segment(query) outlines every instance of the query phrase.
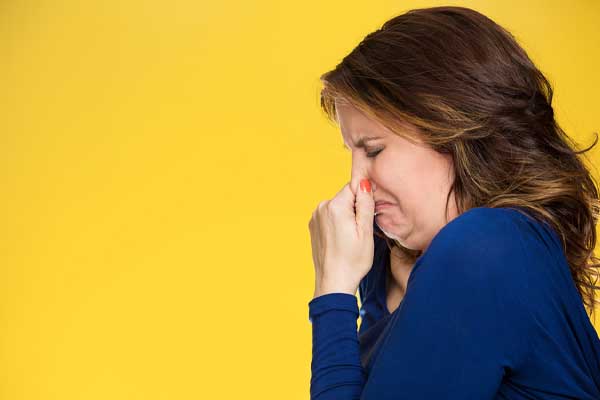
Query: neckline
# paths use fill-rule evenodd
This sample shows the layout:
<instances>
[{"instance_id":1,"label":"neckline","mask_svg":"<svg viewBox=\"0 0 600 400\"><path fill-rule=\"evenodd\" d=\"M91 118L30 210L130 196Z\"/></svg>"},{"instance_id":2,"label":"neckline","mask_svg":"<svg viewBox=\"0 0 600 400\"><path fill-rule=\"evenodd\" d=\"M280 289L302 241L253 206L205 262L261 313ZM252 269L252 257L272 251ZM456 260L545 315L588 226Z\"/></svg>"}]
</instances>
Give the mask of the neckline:
<instances>
[{"instance_id":1,"label":"neckline","mask_svg":"<svg viewBox=\"0 0 600 400\"><path fill-rule=\"evenodd\" d=\"M384 311L386 315L390 315L394 312L390 312L387 302L388 300L388 283L390 278L391 280L391 255L389 258L389 262L385 264L385 266L383 276L383 289L384 307ZM402 302L402 298L396 309L399 307Z\"/></svg>"},{"instance_id":2,"label":"neckline","mask_svg":"<svg viewBox=\"0 0 600 400\"><path fill-rule=\"evenodd\" d=\"M390 313L387 307L386 279L387 271L389 267L390 251L383 241L383 253L378 266L377 282L376 287L376 292L379 304L382 309L384 315L389 315Z\"/></svg>"},{"instance_id":3,"label":"neckline","mask_svg":"<svg viewBox=\"0 0 600 400\"><path fill-rule=\"evenodd\" d=\"M388 275L391 275L391 266L390 262L391 260L390 249L386 247L380 268L378 280L378 292L380 304L382 308L384 316L388 316L393 314L401 305L403 301L404 297L403 297L394 311L390 313L387 303L387 279ZM411 272L412 275L412 269ZM410 280L410 274L409 277Z\"/></svg>"},{"instance_id":4,"label":"neckline","mask_svg":"<svg viewBox=\"0 0 600 400\"><path fill-rule=\"evenodd\" d=\"M390 312L387 305L387 293L386 280L387 274L391 274L390 256L391 250L385 245L384 252L379 268L377 290L376 290L380 305L383 311L384 316L388 316L393 314L400 308L409 289L409 284L415 271L426 253L424 252L418 257L417 257L411 270L407 282L407 286L405 294L394 311Z\"/></svg>"}]
</instances>

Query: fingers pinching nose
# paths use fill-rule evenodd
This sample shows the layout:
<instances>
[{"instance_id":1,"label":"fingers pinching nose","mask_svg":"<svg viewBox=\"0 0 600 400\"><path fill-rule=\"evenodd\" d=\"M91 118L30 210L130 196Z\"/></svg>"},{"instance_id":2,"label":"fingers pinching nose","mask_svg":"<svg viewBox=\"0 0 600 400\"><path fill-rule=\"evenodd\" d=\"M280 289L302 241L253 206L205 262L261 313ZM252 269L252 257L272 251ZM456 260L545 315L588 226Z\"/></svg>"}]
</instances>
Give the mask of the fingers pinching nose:
<instances>
[{"instance_id":1,"label":"fingers pinching nose","mask_svg":"<svg viewBox=\"0 0 600 400\"><path fill-rule=\"evenodd\" d=\"M360 189L364 192L371 192L372 190L370 181L366 178L360 181Z\"/></svg>"},{"instance_id":2,"label":"fingers pinching nose","mask_svg":"<svg viewBox=\"0 0 600 400\"><path fill-rule=\"evenodd\" d=\"M350 182L350 188L355 197L359 193L357 192L363 188L363 182L366 182L366 186L369 186L370 188L369 192L374 192L378 189L376 185L371 179L367 178L353 178Z\"/></svg>"}]
</instances>

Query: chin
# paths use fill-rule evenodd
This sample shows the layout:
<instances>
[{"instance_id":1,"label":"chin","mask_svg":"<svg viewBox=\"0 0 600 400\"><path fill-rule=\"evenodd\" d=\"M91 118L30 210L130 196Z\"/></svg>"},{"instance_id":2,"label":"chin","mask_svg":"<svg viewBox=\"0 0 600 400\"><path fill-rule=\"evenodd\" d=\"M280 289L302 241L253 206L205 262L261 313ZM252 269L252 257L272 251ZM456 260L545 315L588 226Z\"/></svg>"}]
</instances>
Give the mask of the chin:
<instances>
[{"instance_id":1,"label":"chin","mask_svg":"<svg viewBox=\"0 0 600 400\"><path fill-rule=\"evenodd\" d=\"M382 232L383 232L385 236L395 241L403 247L410 250L421 250L420 246L413 243L407 241L406 238L401 238L401 237L382 228L381 228L380 224L376 224Z\"/></svg>"},{"instance_id":2,"label":"chin","mask_svg":"<svg viewBox=\"0 0 600 400\"><path fill-rule=\"evenodd\" d=\"M404 243L399 241L400 245L401 245L405 248L409 250L415 251L419 251L422 250L422 247L417 245L412 245L409 243Z\"/></svg>"},{"instance_id":3,"label":"chin","mask_svg":"<svg viewBox=\"0 0 600 400\"><path fill-rule=\"evenodd\" d=\"M400 243L402 243L402 240L397 236L396 235L386 231L385 229L381 228L382 227L378 224L377 224L380 230L389 238L399 242Z\"/></svg>"}]
</instances>

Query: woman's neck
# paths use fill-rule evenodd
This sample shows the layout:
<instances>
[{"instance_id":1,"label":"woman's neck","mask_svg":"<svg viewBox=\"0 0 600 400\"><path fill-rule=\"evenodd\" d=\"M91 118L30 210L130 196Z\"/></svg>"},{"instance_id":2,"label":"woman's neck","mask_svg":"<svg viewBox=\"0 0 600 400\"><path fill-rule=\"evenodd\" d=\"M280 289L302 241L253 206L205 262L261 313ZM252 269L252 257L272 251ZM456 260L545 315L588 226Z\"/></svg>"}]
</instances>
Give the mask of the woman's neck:
<instances>
[{"instance_id":1,"label":"woman's neck","mask_svg":"<svg viewBox=\"0 0 600 400\"><path fill-rule=\"evenodd\" d=\"M414 264L414 261L411 256L403 252L397 246L393 246L390 251L390 287L396 286L403 295L406 291L407 283Z\"/></svg>"}]
</instances>

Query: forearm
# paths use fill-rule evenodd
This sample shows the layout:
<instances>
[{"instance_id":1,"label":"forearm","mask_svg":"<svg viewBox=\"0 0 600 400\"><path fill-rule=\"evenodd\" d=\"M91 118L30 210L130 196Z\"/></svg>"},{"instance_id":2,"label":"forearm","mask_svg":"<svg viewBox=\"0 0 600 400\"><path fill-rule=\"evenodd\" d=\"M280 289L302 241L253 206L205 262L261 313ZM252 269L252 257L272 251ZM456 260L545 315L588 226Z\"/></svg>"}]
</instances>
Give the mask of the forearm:
<instances>
[{"instance_id":1,"label":"forearm","mask_svg":"<svg viewBox=\"0 0 600 400\"><path fill-rule=\"evenodd\" d=\"M356 297L352 294L335 292L324 294L314 298L309 303L309 317L312 323L312 333L313 343L311 369L312 374L310 388L311 400L326 400L330 399L343 400L352 400L359 399L366 380L366 375L360 362L360 354L357 329L358 306Z\"/></svg>"}]
</instances>

